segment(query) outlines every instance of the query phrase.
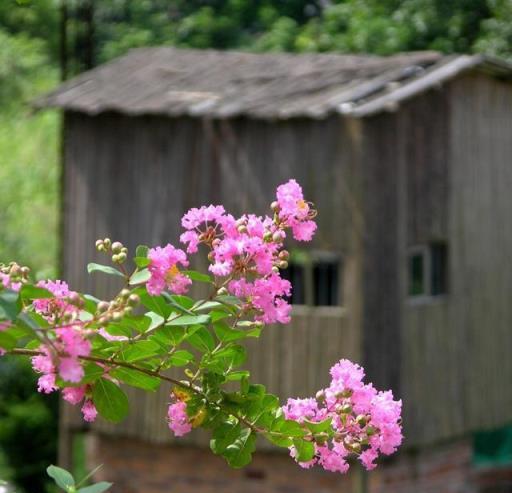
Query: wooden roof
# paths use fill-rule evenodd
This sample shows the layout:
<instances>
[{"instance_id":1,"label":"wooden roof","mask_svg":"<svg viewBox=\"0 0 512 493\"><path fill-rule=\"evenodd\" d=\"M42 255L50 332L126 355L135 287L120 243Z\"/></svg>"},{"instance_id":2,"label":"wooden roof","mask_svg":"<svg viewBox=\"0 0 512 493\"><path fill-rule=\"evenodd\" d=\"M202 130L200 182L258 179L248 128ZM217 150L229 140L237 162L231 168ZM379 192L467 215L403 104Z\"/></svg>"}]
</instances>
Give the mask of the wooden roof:
<instances>
[{"instance_id":1,"label":"wooden roof","mask_svg":"<svg viewBox=\"0 0 512 493\"><path fill-rule=\"evenodd\" d=\"M354 116L364 116L393 108L399 102L440 83L467 69L485 67L495 73L511 75L511 66L479 55L444 56L435 52L414 52L385 57L362 55L316 54L259 54L229 51L199 50L186 50L167 47L133 49L127 54L68 81L35 103L36 107L54 107L91 114L113 111L131 115L160 114L175 116L205 116L215 118L242 116L266 119L284 119L296 117L323 118L332 113L350 114Z\"/></svg>"}]
</instances>

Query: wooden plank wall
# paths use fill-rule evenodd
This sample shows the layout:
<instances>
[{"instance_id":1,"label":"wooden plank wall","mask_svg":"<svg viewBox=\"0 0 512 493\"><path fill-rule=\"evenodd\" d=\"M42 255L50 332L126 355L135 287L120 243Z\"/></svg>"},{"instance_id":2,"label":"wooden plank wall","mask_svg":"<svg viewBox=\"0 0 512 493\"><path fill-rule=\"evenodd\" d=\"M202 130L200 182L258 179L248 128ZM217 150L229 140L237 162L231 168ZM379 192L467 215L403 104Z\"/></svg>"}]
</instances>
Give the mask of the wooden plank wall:
<instances>
[{"instance_id":1,"label":"wooden plank wall","mask_svg":"<svg viewBox=\"0 0 512 493\"><path fill-rule=\"evenodd\" d=\"M246 120L218 121L148 117L131 118L113 114L90 117L69 112L66 116L65 221L64 235L65 249L64 272L72 287L104 295L114 288L103 275L86 275L84 261L102 261L94 249L94 240L107 235L133 248L138 242L153 245L169 241L177 245L179 219L188 208L211 203L222 203L235 214L248 210L263 214L272 200L276 185L292 177L304 185L306 197L316 203L320 212L318 217L319 233L311 248L327 249L344 255L347 274L344 280L348 302L359 299L357 265L361 262L353 250L358 246L352 235L357 223L347 212L347 203L357 204L357 196L347 197L347 179L354 176L352 169L355 152L352 148L353 137L336 117L322 122L301 120L285 123L269 123ZM308 395L328 383L328 368L341 357L360 358L356 311L341 307L316 309L296 307L294 321L290 326L269 328L257 345L249 364L256 381L261 381L282 397ZM156 395L146 395L130 390L133 411L125 423L114 426L99 422L95 428L105 432L145 438L157 442L170 441L170 435L164 418L169 388L164 386ZM63 418L69 427L78 426L79 420L67 406Z\"/></svg>"},{"instance_id":2,"label":"wooden plank wall","mask_svg":"<svg viewBox=\"0 0 512 493\"><path fill-rule=\"evenodd\" d=\"M510 85L482 75L466 75L439 90L432 91L402 106L397 113L367 120L364 145L374 147L365 163L367 193L377 192L379 180L387 188L378 199L366 198L368 230L379 235L366 243L363 311L365 315L363 342L366 363L373 379L391 382L399 369L399 394L404 402L404 425L407 445L418 445L441 441L479 429L497 427L512 421L512 358L512 307L509 299L512 288L511 250L512 176L512 91ZM449 292L447 296L414 301L407 299L407 247L447 239L449 250ZM393 281L391 266L398 271Z\"/></svg>"}]
</instances>

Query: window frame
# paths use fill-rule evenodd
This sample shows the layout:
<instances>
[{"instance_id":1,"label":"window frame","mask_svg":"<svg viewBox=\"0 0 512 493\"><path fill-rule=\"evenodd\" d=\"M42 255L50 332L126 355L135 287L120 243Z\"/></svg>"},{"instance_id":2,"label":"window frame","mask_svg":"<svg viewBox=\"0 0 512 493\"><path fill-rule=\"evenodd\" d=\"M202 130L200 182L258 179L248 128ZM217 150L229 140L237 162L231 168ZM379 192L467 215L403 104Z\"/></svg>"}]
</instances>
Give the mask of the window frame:
<instances>
[{"instance_id":1,"label":"window frame","mask_svg":"<svg viewBox=\"0 0 512 493\"><path fill-rule=\"evenodd\" d=\"M302 267L303 271L304 287L304 303L300 304L289 302L294 307L301 307L298 309L312 309L335 310L343 308L343 303L344 299L343 292L344 267L343 255L336 252L325 250L313 250L312 252L308 252L307 259L301 263L293 260L293 252L290 257L289 264ZM315 266L322 261L327 262L331 261L337 264L337 278L336 276L337 290L336 303L332 305L319 305L315 304Z\"/></svg>"},{"instance_id":2,"label":"window frame","mask_svg":"<svg viewBox=\"0 0 512 493\"><path fill-rule=\"evenodd\" d=\"M409 303L414 304L427 302L440 301L446 298L449 293L450 280L449 277L449 247L448 242L440 240L432 240L425 244L415 245L408 248L406 255L406 298ZM441 245L445 246L446 263L444 267L446 269L445 274L445 291L440 293L433 294L432 269L432 251L433 247ZM423 259L423 293L419 294L411 294L410 290L412 278L410 268L410 261L412 257L421 254Z\"/></svg>"}]
</instances>

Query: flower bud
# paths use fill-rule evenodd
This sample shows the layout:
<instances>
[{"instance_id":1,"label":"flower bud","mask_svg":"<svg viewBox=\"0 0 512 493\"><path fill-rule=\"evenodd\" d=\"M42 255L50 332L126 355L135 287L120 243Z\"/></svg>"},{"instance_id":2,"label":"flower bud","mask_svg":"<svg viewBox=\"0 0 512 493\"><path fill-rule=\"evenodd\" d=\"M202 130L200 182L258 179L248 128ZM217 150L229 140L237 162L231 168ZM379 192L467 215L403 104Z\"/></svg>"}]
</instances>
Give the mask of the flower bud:
<instances>
[{"instance_id":1,"label":"flower bud","mask_svg":"<svg viewBox=\"0 0 512 493\"><path fill-rule=\"evenodd\" d=\"M366 430L365 430L368 437L375 435L377 432L377 428L374 427L374 426L368 425L370 426L367 426Z\"/></svg>"},{"instance_id":2,"label":"flower bud","mask_svg":"<svg viewBox=\"0 0 512 493\"><path fill-rule=\"evenodd\" d=\"M329 438L329 436L327 433L323 432L321 433L319 433L314 436L314 440L317 444L321 446L325 444Z\"/></svg>"},{"instance_id":3,"label":"flower bud","mask_svg":"<svg viewBox=\"0 0 512 493\"><path fill-rule=\"evenodd\" d=\"M74 292L72 293L71 293L68 299L69 299L70 303L77 306L81 305L82 301L82 300L79 294L75 292Z\"/></svg>"},{"instance_id":4,"label":"flower bud","mask_svg":"<svg viewBox=\"0 0 512 493\"><path fill-rule=\"evenodd\" d=\"M347 398L351 397L353 394L353 390L351 389L345 389L342 393L342 397Z\"/></svg>"},{"instance_id":5,"label":"flower bud","mask_svg":"<svg viewBox=\"0 0 512 493\"><path fill-rule=\"evenodd\" d=\"M95 241L95 246L98 251L102 251L104 248L104 244L103 240L99 239Z\"/></svg>"},{"instance_id":6,"label":"flower bud","mask_svg":"<svg viewBox=\"0 0 512 493\"><path fill-rule=\"evenodd\" d=\"M133 311L133 307L129 305L123 308L125 316L126 315L132 312Z\"/></svg>"},{"instance_id":7,"label":"flower bud","mask_svg":"<svg viewBox=\"0 0 512 493\"><path fill-rule=\"evenodd\" d=\"M100 301L97 306L97 308L98 312L102 313L107 311L108 310L110 306L108 302L104 301Z\"/></svg>"},{"instance_id":8,"label":"flower bud","mask_svg":"<svg viewBox=\"0 0 512 493\"><path fill-rule=\"evenodd\" d=\"M113 255L112 256L112 262L115 263L120 263L119 256L121 254L115 254Z\"/></svg>"},{"instance_id":9,"label":"flower bud","mask_svg":"<svg viewBox=\"0 0 512 493\"><path fill-rule=\"evenodd\" d=\"M117 254L120 253L123 247L122 243L121 243L117 241L113 243L112 244L112 252Z\"/></svg>"},{"instance_id":10,"label":"flower bud","mask_svg":"<svg viewBox=\"0 0 512 493\"><path fill-rule=\"evenodd\" d=\"M274 212L278 212L279 210L279 205L277 201L273 201L270 206L271 208Z\"/></svg>"},{"instance_id":11,"label":"flower bud","mask_svg":"<svg viewBox=\"0 0 512 493\"><path fill-rule=\"evenodd\" d=\"M213 262L215 259L215 252L211 251L210 251L207 256L208 260L211 262Z\"/></svg>"},{"instance_id":12,"label":"flower bud","mask_svg":"<svg viewBox=\"0 0 512 493\"><path fill-rule=\"evenodd\" d=\"M109 321L109 318L106 316L102 316L98 319L98 323L102 325L106 325Z\"/></svg>"},{"instance_id":13,"label":"flower bud","mask_svg":"<svg viewBox=\"0 0 512 493\"><path fill-rule=\"evenodd\" d=\"M345 404L341 406L340 411L343 414L348 414L352 412L352 406L349 404Z\"/></svg>"},{"instance_id":14,"label":"flower bud","mask_svg":"<svg viewBox=\"0 0 512 493\"><path fill-rule=\"evenodd\" d=\"M21 268L21 272L22 276L26 277L28 276L30 272L30 268L25 266Z\"/></svg>"},{"instance_id":15,"label":"flower bud","mask_svg":"<svg viewBox=\"0 0 512 493\"><path fill-rule=\"evenodd\" d=\"M279 254L279 258L282 260L288 260L289 256L289 252L286 250L282 250Z\"/></svg>"},{"instance_id":16,"label":"flower bud","mask_svg":"<svg viewBox=\"0 0 512 493\"><path fill-rule=\"evenodd\" d=\"M367 417L364 415L358 415L355 420L357 424L363 427L367 424Z\"/></svg>"},{"instance_id":17,"label":"flower bud","mask_svg":"<svg viewBox=\"0 0 512 493\"><path fill-rule=\"evenodd\" d=\"M272 272L277 273L275 274L279 273L279 268L277 266L273 266L272 268Z\"/></svg>"},{"instance_id":18,"label":"flower bud","mask_svg":"<svg viewBox=\"0 0 512 493\"><path fill-rule=\"evenodd\" d=\"M124 313L120 311L114 311L112 315L112 320L116 322L118 322L121 320L122 320Z\"/></svg>"},{"instance_id":19,"label":"flower bud","mask_svg":"<svg viewBox=\"0 0 512 493\"><path fill-rule=\"evenodd\" d=\"M282 242L283 238L282 232L279 230L274 232L272 238L273 242L278 243Z\"/></svg>"},{"instance_id":20,"label":"flower bud","mask_svg":"<svg viewBox=\"0 0 512 493\"><path fill-rule=\"evenodd\" d=\"M123 247L121 250L121 253L128 254L128 249L127 247Z\"/></svg>"},{"instance_id":21,"label":"flower bud","mask_svg":"<svg viewBox=\"0 0 512 493\"><path fill-rule=\"evenodd\" d=\"M131 293L129 289L125 288L123 288L120 293L120 296L125 299L129 297Z\"/></svg>"},{"instance_id":22,"label":"flower bud","mask_svg":"<svg viewBox=\"0 0 512 493\"><path fill-rule=\"evenodd\" d=\"M263 240L266 242L270 242L272 239L272 232L267 230L263 235Z\"/></svg>"},{"instance_id":23,"label":"flower bud","mask_svg":"<svg viewBox=\"0 0 512 493\"><path fill-rule=\"evenodd\" d=\"M104 246L107 251L110 250L112 242L111 242L110 238L105 238L103 241Z\"/></svg>"},{"instance_id":24,"label":"flower bud","mask_svg":"<svg viewBox=\"0 0 512 493\"><path fill-rule=\"evenodd\" d=\"M140 303L140 298L138 294L133 293L131 294L130 294L128 298L128 302L129 306L135 306Z\"/></svg>"},{"instance_id":25,"label":"flower bud","mask_svg":"<svg viewBox=\"0 0 512 493\"><path fill-rule=\"evenodd\" d=\"M286 269L288 266L288 262L283 260L279 262L278 267L281 269Z\"/></svg>"},{"instance_id":26,"label":"flower bud","mask_svg":"<svg viewBox=\"0 0 512 493\"><path fill-rule=\"evenodd\" d=\"M245 225L241 225L237 227L237 231L241 234L246 234L248 231L246 226Z\"/></svg>"},{"instance_id":27,"label":"flower bud","mask_svg":"<svg viewBox=\"0 0 512 493\"><path fill-rule=\"evenodd\" d=\"M318 403L323 403L325 400L325 393L323 390L319 390L316 394L316 396L315 397Z\"/></svg>"}]
</instances>

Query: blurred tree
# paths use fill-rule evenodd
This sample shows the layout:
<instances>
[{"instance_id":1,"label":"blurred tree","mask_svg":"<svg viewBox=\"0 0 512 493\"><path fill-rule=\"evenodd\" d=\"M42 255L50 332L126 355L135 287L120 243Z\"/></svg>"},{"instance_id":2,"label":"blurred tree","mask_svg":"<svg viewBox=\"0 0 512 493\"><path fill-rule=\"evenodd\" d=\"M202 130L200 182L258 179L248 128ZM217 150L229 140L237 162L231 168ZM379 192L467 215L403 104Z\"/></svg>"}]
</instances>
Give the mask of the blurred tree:
<instances>
[{"instance_id":1,"label":"blurred tree","mask_svg":"<svg viewBox=\"0 0 512 493\"><path fill-rule=\"evenodd\" d=\"M4 357L0 363L0 441L12 473L11 481L28 493L47 491L47 487L50 483L45 473L46 466L56 460L57 413L57 396L41 395L33 391L36 385L36 378L28 362L20 359Z\"/></svg>"}]
</instances>

